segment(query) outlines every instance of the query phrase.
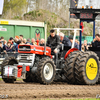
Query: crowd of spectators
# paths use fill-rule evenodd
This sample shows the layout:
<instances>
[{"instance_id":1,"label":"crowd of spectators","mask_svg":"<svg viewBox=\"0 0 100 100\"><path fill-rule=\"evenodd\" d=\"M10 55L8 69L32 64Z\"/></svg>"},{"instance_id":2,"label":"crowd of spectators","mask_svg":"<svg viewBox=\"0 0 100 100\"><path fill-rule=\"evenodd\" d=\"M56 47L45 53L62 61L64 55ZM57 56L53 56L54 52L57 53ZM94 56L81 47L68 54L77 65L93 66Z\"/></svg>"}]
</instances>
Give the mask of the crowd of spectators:
<instances>
[{"instance_id":1,"label":"crowd of spectators","mask_svg":"<svg viewBox=\"0 0 100 100\"><path fill-rule=\"evenodd\" d=\"M31 40L29 39L24 38L23 35L19 35L21 36L15 36L15 38L11 37L10 37L8 41L5 40L3 36L1 36L0 41L0 55L3 51L3 53L14 52L12 53L18 52L18 47L19 43L21 45L27 44L25 45L37 45L36 41L33 37ZM39 45L42 46L44 45L44 41L43 37L40 41Z\"/></svg>"},{"instance_id":2,"label":"crowd of spectators","mask_svg":"<svg viewBox=\"0 0 100 100\"><path fill-rule=\"evenodd\" d=\"M35 39L34 38L30 39L32 40L24 38L23 35L19 35L21 36L15 36L15 38L11 37L10 37L8 41L3 38L5 37L1 36L0 41L0 55L3 51L3 53L12 52L18 52L18 47L19 43L21 45L27 44L25 45L29 44L27 45L37 45L37 43ZM94 47L98 47L96 46L100 45L100 35L98 34L96 34L95 37L91 43L92 44L88 44L86 39L85 41L84 39L84 42L81 47L82 49L82 51L87 51L90 46ZM59 35L61 43L62 43L66 46L71 46L73 41L73 36L72 35L68 37L67 37L61 32L60 31ZM76 38L74 47L78 49L79 49L79 45L80 45L78 40ZM39 44L40 46L44 46L45 42L46 41L42 38L39 42Z\"/></svg>"}]
</instances>

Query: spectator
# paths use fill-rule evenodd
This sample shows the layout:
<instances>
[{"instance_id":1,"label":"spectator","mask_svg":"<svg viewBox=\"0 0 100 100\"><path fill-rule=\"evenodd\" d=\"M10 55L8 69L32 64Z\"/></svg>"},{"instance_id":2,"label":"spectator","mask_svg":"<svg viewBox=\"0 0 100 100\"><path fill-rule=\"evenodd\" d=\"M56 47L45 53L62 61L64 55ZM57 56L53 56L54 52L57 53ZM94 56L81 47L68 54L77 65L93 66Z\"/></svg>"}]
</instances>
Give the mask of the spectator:
<instances>
[{"instance_id":1,"label":"spectator","mask_svg":"<svg viewBox=\"0 0 100 100\"><path fill-rule=\"evenodd\" d=\"M36 43L34 38L32 38L31 41L31 45L37 45L37 43Z\"/></svg>"},{"instance_id":2,"label":"spectator","mask_svg":"<svg viewBox=\"0 0 100 100\"><path fill-rule=\"evenodd\" d=\"M76 38L75 41L78 45L80 45L78 40Z\"/></svg>"},{"instance_id":3,"label":"spectator","mask_svg":"<svg viewBox=\"0 0 100 100\"><path fill-rule=\"evenodd\" d=\"M2 42L2 46L3 46L4 38L5 37L1 36L0 41Z\"/></svg>"},{"instance_id":4,"label":"spectator","mask_svg":"<svg viewBox=\"0 0 100 100\"><path fill-rule=\"evenodd\" d=\"M1 41L3 44L4 39L3 35L2 37L1 35Z\"/></svg>"},{"instance_id":5,"label":"spectator","mask_svg":"<svg viewBox=\"0 0 100 100\"><path fill-rule=\"evenodd\" d=\"M2 51L3 53L4 48L3 50L2 42L0 42L0 55Z\"/></svg>"},{"instance_id":6,"label":"spectator","mask_svg":"<svg viewBox=\"0 0 100 100\"><path fill-rule=\"evenodd\" d=\"M13 37L10 37L9 42L11 42L12 45L14 41Z\"/></svg>"},{"instance_id":7,"label":"spectator","mask_svg":"<svg viewBox=\"0 0 100 100\"><path fill-rule=\"evenodd\" d=\"M70 46L70 42L69 38L66 37L63 33L59 33L61 43L63 43L65 47L66 46Z\"/></svg>"},{"instance_id":8,"label":"spectator","mask_svg":"<svg viewBox=\"0 0 100 100\"><path fill-rule=\"evenodd\" d=\"M27 41L25 37L23 40L24 45L25 43L26 45L26 41Z\"/></svg>"},{"instance_id":9,"label":"spectator","mask_svg":"<svg viewBox=\"0 0 100 100\"><path fill-rule=\"evenodd\" d=\"M11 46L11 42L8 41L7 44L7 46L5 46L6 52L11 52L15 51L15 48L12 44Z\"/></svg>"},{"instance_id":10,"label":"spectator","mask_svg":"<svg viewBox=\"0 0 100 100\"><path fill-rule=\"evenodd\" d=\"M14 46L15 46L18 40L16 37L14 40L14 44L13 42Z\"/></svg>"},{"instance_id":11,"label":"spectator","mask_svg":"<svg viewBox=\"0 0 100 100\"><path fill-rule=\"evenodd\" d=\"M27 40L26 44L30 44L30 39L27 39Z\"/></svg>"},{"instance_id":12,"label":"spectator","mask_svg":"<svg viewBox=\"0 0 100 100\"><path fill-rule=\"evenodd\" d=\"M15 36L15 38L18 42L19 39L19 36Z\"/></svg>"},{"instance_id":13,"label":"spectator","mask_svg":"<svg viewBox=\"0 0 100 100\"><path fill-rule=\"evenodd\" d=\"M4 50L7 45L7 42L8 41L4 40L3 44L3 48Z\"/></svg>"},{"instance_id":14,"label":"spectator","mask_svg":"<svg viewBox=\"0 0 100 100\"><path fill-rule=\"evenodd\" d=\"M60 46L60 40L59 36L55 34L55 30L50 30L50 35L47 40L47 46L51 47L51 53L53 54L57 54L58 52L58 50Z\"/></svg>"},{"instance_id":15,"label":"spectator","mask_svg":"<svg viewBox=\"0 0 100 100\"><path fill-rule=\"evenodd\" d=\"M22 40L20 44L20 45L24 45L25 44L23 40Z\"/></svg>"},{"instance_id":16,"label":"spectator","mask_svg":"<svg viewBox=\"0 0 100 100\"><path fill-rule=\"evenodd\" d=\"M23 35L20 35L19 39L22 41L23 39Z\"/></svg>"},{"instance_id":17,"label":"spectator","mask_svg":"<svg viewBox=\"0 0 100 100\"><path fill-rule=\"evenodd\" d=\"M17 53L18 51L18 45L22 44L21 43L21 42L22 41L18 40L15 46L15 49Z\"/></svg>"},{"instance_id":18,"label":"spectator","mask_svg":"<svg viewBox=\"0 0 100 100\"><path fill-rule=\"evenodd\" d=\"M3 57L7 57L6 51L3 47L2 42L0 42L0 58ZM2 52L2 56L1 54Z\"/></svg>"},{"instance_id":19,"label":"spectator","mask_svg":"<svg viewBox=\"0 0 100 100\"><path fill-rule=\"evenodd\" d=\"M26 45L30 45L30 43L28 41Z\"/></svg>"},{"instance_id":20,"label":"spectator","mask_svg":"<svg viewBox=\"0 0 100 100\"><path fill-rule=\"evenodd\" d=\"M1 37L1 41L4 41L4 37L2 35Z\"/></svg>"},{"instance_id":21,"label":"spectator","mask_svg":"<svg viewBox=\"0 0 100 100\"><path fill-rule=\"evenodd\" d=\"M45 44L45 40L42 38L40 41L40 46L44 46Z\"/></svg>"},{"instance_id":22,"label":"spectator","mask_svg":"<svg viewBox=\"0 0 100 100\"><path fill-rule=\"evenodd\" d=\"M96 34L95 37L92 42L92 47L100 47L100 35L98 34Z\"/></svg>"},{"instance_id":23,"label":"spectator","mask_svg":"<svg viewBox=\"0 0 100 100\"><path fill-rule=\"evenodd\" d=\"M89 46L87 44L87 40L84 40L84 43L82 45L82 49L83 51L87 51Z\"/></svg>"},{"instance_id":24,"label":"spectator","mask_svg":"<svg viewBox=\"0 0 100 100\"><path fill-rule=\"evenodd\" d=\"M70 42L69 46L72 46L73 40L73 36L71 35L69 36ZM75 42L74 44L74 48L75 48L79 49L79 45Z\"/></svg>"}]
</instances>

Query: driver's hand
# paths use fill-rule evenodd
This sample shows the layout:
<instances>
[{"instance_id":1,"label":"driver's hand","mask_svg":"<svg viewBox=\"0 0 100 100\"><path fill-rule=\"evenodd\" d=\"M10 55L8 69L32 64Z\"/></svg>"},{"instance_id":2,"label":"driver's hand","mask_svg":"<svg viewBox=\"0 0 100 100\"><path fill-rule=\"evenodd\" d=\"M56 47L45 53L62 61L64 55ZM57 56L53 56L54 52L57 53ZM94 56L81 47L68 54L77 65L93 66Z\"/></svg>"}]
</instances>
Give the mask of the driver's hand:
<instances>
[{"instance_id":1,"label":"driver's hand","mask_svg":"<svg viewBox=\"0 0 100 100\"><path fill-rule=\"evenodd\" d=\"M58 48L54 49L54 53L57 53L58 50L56 49Z\"/></svg>"}]
</instances>

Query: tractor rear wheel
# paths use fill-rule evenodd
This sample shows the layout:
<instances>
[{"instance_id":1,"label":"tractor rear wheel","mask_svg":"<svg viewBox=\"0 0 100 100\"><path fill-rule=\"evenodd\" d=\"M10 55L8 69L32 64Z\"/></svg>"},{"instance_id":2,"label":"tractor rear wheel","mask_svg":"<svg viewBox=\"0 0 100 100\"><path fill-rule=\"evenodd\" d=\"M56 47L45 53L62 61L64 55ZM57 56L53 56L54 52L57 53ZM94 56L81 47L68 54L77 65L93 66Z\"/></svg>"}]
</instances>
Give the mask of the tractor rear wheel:
<instances>
[{"instance_id":1,"label":"tractor rear wheel","mask_svg":"<svg viewBox=\"0 0 100 100\"><path fill-rule=\"evenodd\" d=\"M6 58L5 59L2 64L1 67L1 74L3 77L3 70L4 66L9 65L11 65L18 64L18 63L15 57L11 56ZM5 83L12 83L17 79L4 78L2 78Z\"/></svg>"},{"instance_id":2,"label":"tractor rear wheel","mask_svg":"<svg viewBox=\"0 0 100 100\"><path fill-rule=\"evenodd\" d=\"M40 83L44 84L48 84L52 83L55 77L56 71L55 72L56 68L56 67L53 60L52 59L48 57L45 57L41 59L38 65L37 71L36 76L37 74L37 79Z\"/></svg>"},{"instance_id":3,"label":"tractor rear wheel","mask_svg":"<svg viewBox=\"0 0 100 100\"><path fill-rule=\"evenodd\" d=\"M96 54L96 53L89 51L90 52L86 51L88 52L84 52L84 54L79 55L76 61L75 66L75 77L76 81L80 84L87 84L91 85L96 83L97 82L99 77L99 71L100 73L99 69L100 71L99 59Z\"/></svg>"},{"instance_id":4,"label":"tractor rear wheel","mask_svg":"<svg viewBox=\"0 0 100 100\"><path fill-rule=\"evenodd\" d=\"M64 69L64 75L66 78L67 82L71 84L75 84L76 83L75 78L75 73L74 75L75 69L74 70L76 59L79 55L81 52L82 51L73 51L75 52L71 52L66 59L65 65L66 63L66 65Z\"/></svg>"}]
</instances>

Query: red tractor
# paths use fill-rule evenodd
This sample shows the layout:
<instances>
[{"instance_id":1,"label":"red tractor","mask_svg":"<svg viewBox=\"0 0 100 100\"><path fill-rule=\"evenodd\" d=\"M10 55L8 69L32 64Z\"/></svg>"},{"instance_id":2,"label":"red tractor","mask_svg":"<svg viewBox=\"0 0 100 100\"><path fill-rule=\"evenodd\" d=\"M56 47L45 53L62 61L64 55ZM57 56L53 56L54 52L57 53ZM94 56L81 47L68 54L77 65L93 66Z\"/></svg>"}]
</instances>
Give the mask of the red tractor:
<instances>
[{"instance_id":1,"label":"red tractor","mask_svg":"<svg viewBox=\"0 0 100 100\"><path fill-rule=\"evenodd\" d=\"M1 71L2 79L7 83L11 83L15 81L16 81L17 78L22 78L24 82L38 82L44 84L49 84L53 82L54 80L63 79L69 83L76 84L94 84L98 81L99 77L100 68L99 67L99 60L97 56L94 52L84 52L77 50L79 49L74 48L73 49L76 35L76 30L81 30L79 29L74 29L75 32L73 40L72 49L68 48L70 47L64 47L64 49L62 44L62 49L60 53L61 55L61 56L57 58L55 62L54 63L54 58L52 54L51 56L51 48L49 47L44 46L26 45L19 45L18 50L19 54L17 60L13 57L5 58L5 59L2 64ZM67 29L70 30L74 30L72 29ZM18 59L18 63L17 61Z\"/></svg>"}]
</instances>

